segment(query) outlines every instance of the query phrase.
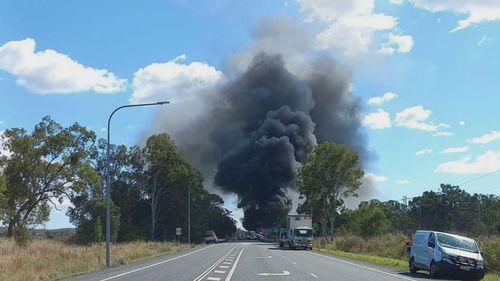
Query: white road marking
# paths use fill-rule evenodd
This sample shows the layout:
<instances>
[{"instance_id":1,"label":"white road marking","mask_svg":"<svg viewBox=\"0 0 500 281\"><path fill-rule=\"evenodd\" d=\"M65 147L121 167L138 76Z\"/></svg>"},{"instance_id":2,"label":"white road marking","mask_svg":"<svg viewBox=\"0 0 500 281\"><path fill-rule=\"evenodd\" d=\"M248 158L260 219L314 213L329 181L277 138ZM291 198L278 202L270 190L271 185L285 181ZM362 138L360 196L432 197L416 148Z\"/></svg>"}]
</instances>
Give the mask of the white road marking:
<instances>
[{"instance_id":1,"label":"white road marking","mask_svg":"<svg viewBox=\"0 0 500 281\"><path fill-rule=\"evenodd\" d=\"M375 272L383 274L401 279L411 281L416 281L417 279L410 278L395 274L376 269L361 265L346 261L332 257L314 253L308 252L303 252L305 253L318 256L329 259L346 264L357 267L361 268Z\"/></svg>"},{"instance_id":2,"label":"white road marking","mask_svg":"<svg viewBox=\"0 0 500 281\"><path fill-rule=\"evenodd\" d=\"M212 281L218 281L222 278L214 277L208 277L207 280Z\"/></svg>"},{"instance_id":3,"label":"white road marking","mask_svg":"<svg viewBox=\"0 0 500 281\"><path fill-rule=\"evenodd\" d=\"M206 277L209 273L221 263L238 245L239 244L236 244L224 255L217 261L200 275L193 280L194 281L199 281Z\"/></svg>"},{"instance_id":4,"label":"white road marking","mask_svg":"<svg viewBox=\"0 0 500 281\"><path fill-rule=\"evenodd\" d=\"M241 249L234 264L226 278L225 281L230 281L233 275L240 258L243 252L249 245L247 245Z\"/></svg>"},{"instance_id":5,"label":"white road marking","mask_svg":"<svg viewBox=\"0 0 500 281\"><path fill-rule=\"evenodd\" d=\"M283 271L283 273L258 273L258 275L265 276L285 276L290 275L290 272L286 271Z\"/></svg>"},{"instance_id":6,"label":"white road marking","mask_svg":"<svg viewBox=\"0 0 500 281\"><path fill-rule=\"evenodd\" d=\"M312 273L309 274L316 278L320 278L318 276Z\"/></svg>"},{"instance_id":7,"label":"white road marking","mask_svg":"<svg viewBox=\"0 0 500 281\"><path fill-rule=\"evenodd\" d=\"M231 262L223 262L223 264L229 265L233 263Z\"/></svg>"},{"instance_id":8,"label":"white road marking","mask_svg":"<svg viewBox=\"0 0 500 281\"><path fill-rule=\"evenodd\" d=\"M218 267L228 269L229 267L230 266L226 266L222 265Z\"/></svg>"},{"instance_id":9,"label":"white road marking","mask_svg":"<svg viewBox=\"0 0 500 281\"><path fill-rule=\"evenodd\" d=\"M215 270L214 273L223 274L227 273L225 272L227 271Z\"/></svg>"},{"instance_id":10,"label":"white road marking","mask_svg":"<svg viewBox=\"0 0 500 281\"><path fill-rule=\"evenodd\" d=\"M159 265L172 261L188 256L201 251L205 250L214 246L215 245L211 245L211 246L206 247L189 253L166 260L159 262L146 266L129 271L123 273L108 277L108 278L102 279L99 281L106 281L118 278L135 272L150 268Z\"/></svg>"},{"instance_id":11,"label":"white road marking","mask_svg":"<svg viewBox=\"0 0 500 281\"><path fill-rule=\"evenodd\" d=\"M255 257L258 259L270 259L273 257L271 256L268 256L264 257Z\"/></svg>"}]
</instances>

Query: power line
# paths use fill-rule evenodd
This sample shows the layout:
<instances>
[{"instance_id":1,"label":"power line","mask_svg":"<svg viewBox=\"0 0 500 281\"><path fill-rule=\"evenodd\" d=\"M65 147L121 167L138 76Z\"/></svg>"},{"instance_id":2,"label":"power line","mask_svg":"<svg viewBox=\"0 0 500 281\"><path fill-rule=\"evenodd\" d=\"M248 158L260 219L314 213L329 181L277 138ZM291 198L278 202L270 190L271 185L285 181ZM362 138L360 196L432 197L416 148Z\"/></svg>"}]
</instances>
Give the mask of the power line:
<instances>
[{"instance_id":1,"label":"power line","mask_svg":"<svg viewBox=\"0 0 500 281\"><path fill-rule=\"evenodd\" d=\"M457 185L462 185L468 183L484 178L498 173L500 172L500 170L497 170L497 171L482 175L478 176L475 178L470 179L460 183Z\"/></svg>"}]
</instances>

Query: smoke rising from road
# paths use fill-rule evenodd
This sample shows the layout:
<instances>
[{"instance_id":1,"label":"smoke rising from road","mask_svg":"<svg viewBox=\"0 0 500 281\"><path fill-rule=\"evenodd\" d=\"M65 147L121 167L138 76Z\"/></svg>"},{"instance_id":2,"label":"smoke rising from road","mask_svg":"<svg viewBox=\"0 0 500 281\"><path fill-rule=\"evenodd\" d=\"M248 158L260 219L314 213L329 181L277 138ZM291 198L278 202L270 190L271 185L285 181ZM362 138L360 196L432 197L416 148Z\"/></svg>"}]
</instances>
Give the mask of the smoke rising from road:
<instances>
[{"instance_id":1,"label":"smoke rising from road","mask_svg":"<svg viewBox=\"0 0 500 281\"><path fill-rule=\"evenodd\" d=\"M369 154L365 149L366 139L360 131L361 104L351 91L351 76L344 66L325 54L312 54L307 51L307 35L292 22L280 19L265 22L257 29L255 41L249 48L231 56L223 79L216 85L202 90L187 102L180 102L176 109L174 101L171 109L158 115L155 122L155 131L165 131L170 133L188 160L225 193L235 193L238 197L238 207L243 208L245 215L243 226L248 229L271 226L279 214L289 212L292 203L287 194L287 189L293 189L297 170L318 142L331 141L343 144L359 152L363 160L368 160ZM195 112L190 112L188 108L194 108Z\"/></svg>"}]
</instances>

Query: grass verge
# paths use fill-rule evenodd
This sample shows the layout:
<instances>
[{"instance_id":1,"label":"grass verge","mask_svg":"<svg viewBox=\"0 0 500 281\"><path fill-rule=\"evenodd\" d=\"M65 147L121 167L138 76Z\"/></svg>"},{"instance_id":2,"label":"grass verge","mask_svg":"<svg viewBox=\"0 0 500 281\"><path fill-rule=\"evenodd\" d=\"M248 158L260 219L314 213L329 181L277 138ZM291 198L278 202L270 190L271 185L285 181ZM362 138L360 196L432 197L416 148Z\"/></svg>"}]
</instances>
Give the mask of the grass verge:
<instances>
[{"instance_id":1,"label":"grass verge","mask_svg":"<svg viewBox=\"0 0 500 281\"><path fill-rule=\"evenodd\" d=\"M62 242L51 240L35 240L26 248L18 247L13 240L4 239L0 239L0 280L24 281L39 280L55 280L67 277L98 271L104 269L105 255L105 251L104 244L97 244L89 246L85 246L69 245ZM112 249L113 253L112 258L112 265L123 265L155 257L166 254L178 252L187 249L186 245L177 246L177 244L170 242L158 243L160 242L130 242L132 243L115 244Z\"/></svg>"},{"instance_id":2,"label":"grass verge","mask_svg":"<svg viewBox=\"0 0 500 281\"><path fill-rule=\"evenodd\" d=\"M354 253L346 252L338 250L316 248L314 251L316 252L335 256L344 257L356 260L369 262L373 263L387 266L399 269L408 269L408 262L403 260L382 257L370 255ZM500 281L500 275L492 274L487 274L483 280L484 281Z\"/></svg>"}]
</instances>

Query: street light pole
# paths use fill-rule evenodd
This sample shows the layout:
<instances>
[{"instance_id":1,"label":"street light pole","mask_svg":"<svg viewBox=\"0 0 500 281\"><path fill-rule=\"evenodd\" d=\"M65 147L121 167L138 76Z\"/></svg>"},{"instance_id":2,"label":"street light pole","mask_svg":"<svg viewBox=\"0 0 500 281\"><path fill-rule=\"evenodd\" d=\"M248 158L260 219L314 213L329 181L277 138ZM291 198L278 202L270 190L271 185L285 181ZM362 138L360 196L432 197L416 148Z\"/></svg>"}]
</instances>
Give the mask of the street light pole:
<instances>
[{"instance_id":1,"label":"street light pole","mask_svg":"<svg viewBox=\"0 0 500 281\"><path fill-rule=\"evenodd\" d=\"M188 191L188 245L191 246L191 184L189 184Z\"/></svg>"},{"instance_id":2,"label":"street light pole","mask_svg":"<svg viewBox=\"0 0 500 281\"><path fill-rule=\"evenodd\" d=\"M107 153L105 173L106 183L106 266L108 269L111 265L111 252L110 248L111 230L111 201L110 197L111 183L109 172L110 168L110 129L111 119L116 112L121 109L131 107L137 107L159 105L168 104L168 101L160 101L162 102L148 103L128 105L121 106L115 109L110 115L108 119L107 128Z\"/></svg>"}]
</instances>

